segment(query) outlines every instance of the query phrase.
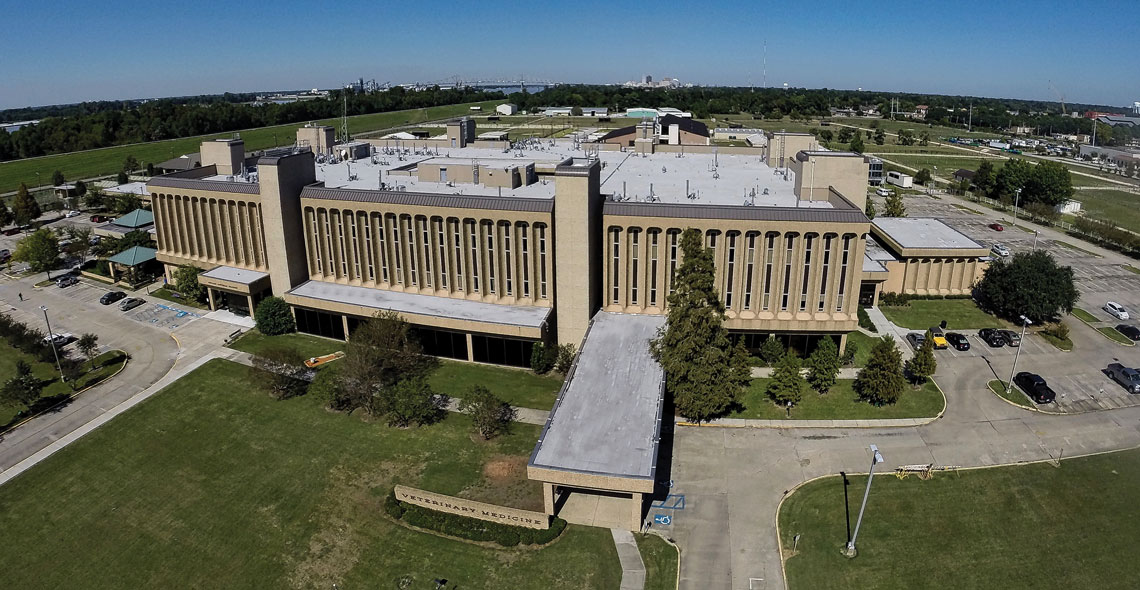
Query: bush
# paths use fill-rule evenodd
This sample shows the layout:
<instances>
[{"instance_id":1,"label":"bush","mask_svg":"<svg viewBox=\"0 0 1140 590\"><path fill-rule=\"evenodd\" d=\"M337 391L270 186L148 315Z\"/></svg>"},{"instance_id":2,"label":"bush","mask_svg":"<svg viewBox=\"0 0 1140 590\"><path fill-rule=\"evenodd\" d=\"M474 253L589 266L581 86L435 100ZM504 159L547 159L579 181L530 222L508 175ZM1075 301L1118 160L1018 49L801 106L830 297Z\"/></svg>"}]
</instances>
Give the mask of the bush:
<instances>
[{"instance_id":1,"label":"bush","mask_svg":"<svg viewBox=\"0 0 1140 590\"><path fill-rule=\"evenodd\" d=\"M767 366L774 366L784 356L785 350L783 344L773 335L769 335L762 345L759 352L760 356Z\"/></svg>"},{"instance_id":2,"label":"bush","mask_svg":"<svg viewBox=\"0 0 1140 590\"><path fill-rule=\"evenodd\" d=\"M557 360L558 350L558 346L547 346L540 342L534 344L530 361L531 369L537 374L545 374L553 368Z\"/></svg>"},{"instance_id":3,"label":"bush","mask_svg":"<svg viewBox=\"0 0 1140 590\"><path fill-rule=\"evenodd\" d=\"M859 327L864 329L873 333L877 333L877 329L869 317L865 309L861 305L857 310L858 323Z\"/></svg>"},{"instance_id":4,"label":"bush","mask_svg":"<svg viewBox=\"0 0 1140 590\"><path fill-rule=\"evenodd\" d=\"M267 336L280 335L296 331L296 325L289 305L284 299L274 296L264 298L257 306L255 313L256 326L259 332Z\"/></svg>"},{"instance_id":5,"label":"bush","mask_svg":"<svg viewBox=\"0 0 1140 590\"><path fill-rule=\"evenodd\" d=\"M909 306L910 295L899 293L882 293L879 298L879 302L881 306L894 307L904 307Z\"/></svg>"},{"instance_id":6,"label":"bush","mask_svg":"<svg viewBox=\"0 0 1140 590\"><path fill-rule=\"evenodd\" d=\"M1069 327L1065 324L1061 322L1057 322L1046 327L1042 332L1060 340L1069 340Z\"/></svg>"},{"instance_id":7,"label":"bush","mask_svg":"<svg viewBox=\"0 0 1140 590\"><path fill-rule=\"evenodd\" d=\"M555 368L558 372L564 375L568 373L573 364L576 352L576 347L572 344L562 344L558 346Z\"/></svg>"},{"instance_id":8,"label":"bush","mask_svg":"<svg viewBox=\"0 0 1140 590\"><path fill-rule=\"evenodd\" d=\"M565 520L558 518L553 519L548 529L534 529L497 523L429 509L412 504L403 503L396 498L393 490L387 496L384 503L384 511L394 519L401 520L413 526L468 540L486 542L495 542L507 548L521 544L536 545L543 545L555 540L565 529L567 524Z\"/></svg>"},{"instance_id":9,"label":"bush","mask_svg":"<svg viewBox=\"0 0 1140 590\"><path fill-rule=\"evenodd\" d=\"M857 345L849 339L846 344L843 354L840 357L840 363L844 366L849 366L853 365L858 349Z\"/></svg>"}]
</instances>

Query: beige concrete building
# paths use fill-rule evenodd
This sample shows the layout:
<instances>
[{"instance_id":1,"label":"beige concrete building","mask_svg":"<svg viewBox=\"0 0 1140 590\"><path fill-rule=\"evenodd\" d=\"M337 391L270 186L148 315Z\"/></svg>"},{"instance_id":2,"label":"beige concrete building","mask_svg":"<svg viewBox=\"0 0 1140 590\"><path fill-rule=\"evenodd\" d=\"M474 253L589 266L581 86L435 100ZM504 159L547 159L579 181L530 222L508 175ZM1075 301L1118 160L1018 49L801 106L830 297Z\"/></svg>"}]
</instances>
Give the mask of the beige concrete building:
<instances>
[{"instance_id":1,"label":"beige concrete building","mask_svg":"<svg viewBox=\"0 0 1140 590\"><path fill-rule=\"evenodd\" d=\"M871 235L867 241L860 293L860 302L865 305L877 305L881 293L893 293L913 295L968 295L989 264L990 251L937 219L925 218L876 218L871 225Z\"/></svg>"}]
</instances>

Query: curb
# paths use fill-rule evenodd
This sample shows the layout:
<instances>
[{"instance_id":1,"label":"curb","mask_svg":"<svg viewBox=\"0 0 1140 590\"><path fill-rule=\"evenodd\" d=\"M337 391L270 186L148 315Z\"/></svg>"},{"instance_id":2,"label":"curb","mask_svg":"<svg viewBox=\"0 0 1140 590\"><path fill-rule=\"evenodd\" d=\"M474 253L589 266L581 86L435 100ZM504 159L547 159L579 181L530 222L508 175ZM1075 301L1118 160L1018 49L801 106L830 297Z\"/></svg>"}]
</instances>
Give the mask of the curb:
<instances>
[{"instance_id":1,"label":"curb","mask_svg":"<svg viewBox=\"0 0 1140 590\"><path fill-rule=\"evenodd\" d=\"M131 356L124 351L115 348L115 351L122 353L125 357L122 365L116 371L97 383L88 386L71 394L65 399L33 415L29 416L17 423L7 428L0 430L0 435L6 434L15 430L26 423L32 420L44 415L65 404L71 402L81 394L93 388L103 384L111 380L124 370L130 362Z\"/></svg>"},{"instance_id":2,"label":"curb","mask_svg":"<svg viewBox=\"0 0 1140 590\"><path fill-rule=\"evenodd\" d=\"M677 555L677 570L674 590L679 590L681 570L681 547L654 529L645 533L636 533L639 534L647 535L651 534L661 539L674 549Z\"/></svg>"},{"instance_id":3,"label":"curb","mask_svg":"<svg viewBox=\"0 0 1140 590\"><path fill-rule=\"evenodd\" d=\"M996 398L1014 407L1024 410L1042 414L1058 416L1078 415L1081 413L1051 412L1053 411L1042 410L1032 406L1023 406L1016 403L1003 397L991 388L988 381L986 387ZM995 380L1001 382L1000 378Z\"/></svg>"},{"instance_id":4,"label":"curb","mask_svg":"<svg viewBox=\"0 0 1140 590\"><path fill-rule=\"evenodd\" d=\"M1091 323L1080 317L1070 313L1069 315L1076 318L1085 325L1091 328L1102 336L1116 344L1122 346L1136 346L1136 344L1132 342L1126 343L1121 342L1113 338L1104 332L1101 331L1101 328L1107 328L1119 332L1112 326L1095 326ZM1103 323L1099 319L1097 323Z\"/></svg>"}]
</instances>

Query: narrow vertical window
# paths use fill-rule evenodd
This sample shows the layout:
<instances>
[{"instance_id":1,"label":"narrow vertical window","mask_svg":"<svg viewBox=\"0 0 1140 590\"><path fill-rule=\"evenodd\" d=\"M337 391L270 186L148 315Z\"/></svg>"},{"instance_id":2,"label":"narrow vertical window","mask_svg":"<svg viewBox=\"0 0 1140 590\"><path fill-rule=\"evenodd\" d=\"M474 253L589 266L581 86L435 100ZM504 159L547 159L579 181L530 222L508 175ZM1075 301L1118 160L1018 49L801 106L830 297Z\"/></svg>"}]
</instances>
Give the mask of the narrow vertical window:
<instances>
[{"instance_id":1,"label":"narrow vertical window","mask_svg":"<svg viewBox=\"0 0 1140 590\"><path fill-rule=\"evenodd\" d=\"M440 288L444 290L448 290L449 279L446 237L444 227L445 222L442 218L436 221L437 225L437 245L439 256L437 263L439 270L439 278Z\"/></svg>"},{"instance_id":2,"label":"narrow vertical window","mask_svg":"<svg viewBox=\"0 0 1140 590\"><path fill-rule=\"evenodd\" d=\"M394 264L396 276L396 280L398 284L403 285L405 280L402 262L403 258L401 242L401 237L400 218L395 216L391 217L392 226L393 246Z\"/></svg>"},{"instance_id":3,"label":"narrow vertical window","mask_svg":"<svg viewBox=\"0 0 1140 590\"><path fill-rule=\"evenodd\" d=\"M415 286L419 286L419 281L417 263L417 251L415 241L414 220L411 216L406 217L407 222L406 229L407 243L406 245L408 253L409 269L411 281L411 285Z\"/></svg>"},{"instance_id":4,"label":"narrow vertical window","mask_svg":"<svg viewBox=\"0 0 1140 590\"><path fill-rule=\"evenodd\" d=\"M619 282L620 270L620 232L616 229L611 229L612 239L612 302L616 305L620 300Z\"/></svg>"},{"instance_id":5,"label":"narrow vertical window","mask_svg":"<svg viewBox=\"0 0 1140 590\"><path fill-rule=\"evenodd\" d=\"M649 306L657 306L658 260L658 249L659 231L651 231L649 235L650 237L650 265Z\"/></svg>"},{"instance_id":6,"label":"narrow vertical window","mask_svg":"<svg viewBox=\"0 0 1140 590\"><path fill-rule=\"evenodd\" d=\"M809 279L815 234L810 234L805 237L805 253L803 265L803 272L801 288L801 298L799 306L799 311L805 311L807 304L807 296L809 288Z\"/></svg>"},{"instance_id":7,"label":"narrow vertical window","mask_svg":"<svg viewBox=\"0 0 1140 590\"><path fill-rule=\"evenodd\" d=\"M489 291L493 294L497 294L496 284L495 255L495 226L489 223L484 225L484 230L487 237L487 243L488 279Z\"/></svg>"},{"instance_id":8,"label":"narrow vertical window","mask_svg":"<svg viewBox=\"0 0 1140 590\"><path fill-rule=\"evenodd\" d=\"M750 310L751 308L753 285L754 266L755 256L756 234L750 233L747 237L747 246L744 294L743 309Z\"/></svg>"},{"instance_id":9,"label":"narrow vertical window","mask_svg":"<svg viewBox=\"0 0 1140 590\"><path fill-rule=\"evenodd\" d=\"M638 291L640 274L639 273L639 242L640 230L630 230L631 248L631 275L629 281L630 285L631 303L635 305L638 304Z\"/></svg>"},{"instance_id":10,"label":"narrow vertical window","mask_svg":"<svg viewBox=\"0 0 1140 590\"><path fill-rule=\"evenodd\" d=\"M350 227L350 232L351 250L353 254L354 271L355 273L354 278L358 280L362 278L362 270L360 258L360 242L358 238L355 213L348 212L347 216Z\"/></svg>"},{"instance_id":11,"label":"narrow vertical window","mask_svg":"<svg viewBox=\"0 0 1140 590\"><path fill-rule=\"evenodd\" d=\"M781 311L787 311L789 302L790 281L792 270L792 262L794 242L794 235L788 235L786 239L786 243L785 266L784 270L782 295L781 302Z\"/></svg>"},{"instance_id":12,"label":"narrow vertical window","mask_svg":"<svg viewBox=\"0 0 1140 590\"><path fill-rule=\"evenodd\" d=\"M823 255L821 277L821 281L819 293L819 298L817 310L822 313L825 309L825 304L829 274L829 268L831 260L831 252L833 236L827 234L824 238L823 249Z\"/></svg>"},{"instance_id":13,"label":"narrow vertical window","mask_svg":"<svg viewBox=\"0 0 1140 590\"><path fill-rule=\"evenodd\" d=\"M328 266L326 271L324 268L326 274L335 274L334 259L332 237L331 223L329 218L332 213L328 210L324 210L324 228L326 247L326 257L328 261Z\"/></svg>"},{"instance_id":14,"label":"narrow vertical window","mask_svg":"<svg viewBox=\"0 0 1140 590\"><path fill-rule=\"evenodd\" d=\"M461 291L465 290L464 268L462 240L460 228L461 220L454 220L453 231L454 265L456 280L456 290Z\"/></svg>"},{"instance_id":15,"label":"narrow vertical window","mask_svg":"<svg viewBox=\"0 0 1140 590\"><path fill-rule=\"evenodd\" d=\"M547 284L546 263L547 249L545 230L545 225L538 225L539 254L540 290L540 297L544 299L547 298Z\"/></svg>"},{"instance_id":16,"label":"narrow vertical window","mask_svg":"<svg viewBox=\"0 0 1140 590\"><path fill-rule=\"evenodd\" d=\"M505 224L501 226L503 233L503 239L504 265L503 275L504 275L506 295L513 296L513 273L514 261L512 257L511 237L512 229L512 225Z\"/></svg>"},{"instance_id":17,"label":"narrow vertical window","mask_svg":"<svg viewBox=\"0 0 1140 590\"><path fill-rule=\"evenodd\" d=\"M669 247L669 295L675 293L675 276L677 263L678 245L678 231L668 232L670 242Z\"/></svg>"},{"instance_id":18,"label":"narrow vertical window","mask_svg":"<svg viewBox=\"0 0 1140 590\"><path fill-rule=\"evenodd\" d=\"M308 210L307 214L309 229L309 234L312 241L314 258L315 264L314 273L318 273L323 274L323 269L320 242L315 210Z\"/></svg>"},{"instance_id":19,"label":"narrow vertical window","mask_svg":"<svg viewBox=\"0 0 1140 590\"><path fill-rule=\"evenodd\" d=\"M365 237L364 244L367 269L368 281L375 281L374 256L372 233L372 228L369 222L370 219L365 212L361 218L362 228Z\"/></svg>"},{"instance_id":20,"label":"narrow vertical window","mask_svg":"<svg viewBox=\"0 0 1140 590\"><path fill-rule=\"evenodd\" d=\"M471 266L472 288L473 292L479 293L481 288L479 263L480 259L479 252L478 225L473 221L468 224L469 232L469 242L471 246L471 255L470 262Z\"/></svg>"},{"instance_id":21,"label":"narrow vertical window","mask_svg":"<svg viewBox=\"0 0 1140 590\"><path fill-rule=\"evenodd\" d=\"M775 241L776 237L774 233L766 235L765 272L762 299L762 310L767 311L770 307L770 298L773 274L774 256Z\"/></svg>"},{"instance_id":22,"label":"narrow vertical window","mask_svg":"<svg viewBox=\"0 0 1140 590\"><path fill-rule=\"evenodd\" d=\"M424 256L423 265L425 285L430 288L434 285L433 277L434 279L432 260L432 247L428 224L429 220L425 218L419 219L422 241L422 248Z\"/></svg>"},{"instance_id":23,"label":"narrow vertical window","mask_svg":"<svg viewBox=\"0 0 1140 590\"><path fill-rule=\"evenodd\" d=\"M382 281L386 283L390 282L388 262L387 252L386 223L384 216L377 216L378 241L381 265Z\"/></svg>"},{"instance_id":24,"label":"narrow vertical window","mask_svg":"<svg viewBox=\"0 0 1140 590\"><path fill-rule=\"evenodd\" d=\"M836 312L842 312L844 308L844 304L845 288L848 276L848 268L851 244L852 237L848 236L844 236L843 241L843 250L841 258L840 280L837 295L837 303Z\"/></svg>"},{"instance_id":25,"label":"narrow vertical window","mask_svg":"<svg viewBox=\"0 0 1140 590\"><path fill-rule=\"evenodd\" d=\"M343 225L343 212L338 211L336 215L337 225L336 230L339 244L340 276L347 278L348 274L348 263L347 265L348 250L346 246L346 238Z\"/></svg>"},{"instance_id":26,"label":"narrow vertical window","mask_svg":"<svg viewBox=\"0 0 1140 590\"><path fill-rule=\"evenodd\" d=\"M525 224L520 226L520 237L521 259L522 283L523 297L530 297L530 272L529 239L528 241L529 226Z\"/></svg>"},{"instance_id":27,"label":"narrow vertical window","mask_svg":"<svg viewBox=\"0 0 1140 590\"><path fill-rule=\"evenodd\" d=\"M735 268L736 232L727 235L727 274L725 288L725 307L731 309L732 307L734 274Z\"/></svg>"}]
</instances>

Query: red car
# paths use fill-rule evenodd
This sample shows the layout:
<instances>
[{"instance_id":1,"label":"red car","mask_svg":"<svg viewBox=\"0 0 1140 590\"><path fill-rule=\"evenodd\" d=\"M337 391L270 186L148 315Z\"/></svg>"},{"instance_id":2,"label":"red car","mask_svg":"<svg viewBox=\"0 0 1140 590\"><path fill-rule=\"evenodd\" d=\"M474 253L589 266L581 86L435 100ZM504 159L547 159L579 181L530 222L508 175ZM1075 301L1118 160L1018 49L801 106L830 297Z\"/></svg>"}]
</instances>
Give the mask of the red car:
<instances>
[{"instance_id":1,"label":"red car","mask_svg":"<svg viewBox=\"0 0 1140 590\"><path fill-rule=\"evenodd\" d=\"M993 223L988 226L992 229L999 232L1004 230L1004 228L1001 224L997 223Z\"/></svg>"},{"instance_id":2,"label":"red car","mask_svg":"<svg viewBox=\"0 0 1140 590\"><path fill-rule=\"evenodd\" d=\"M91 222L98 223L110 221L110 217L106 215L93 215L89 218Z\"/></svg>"}]
</instances>

